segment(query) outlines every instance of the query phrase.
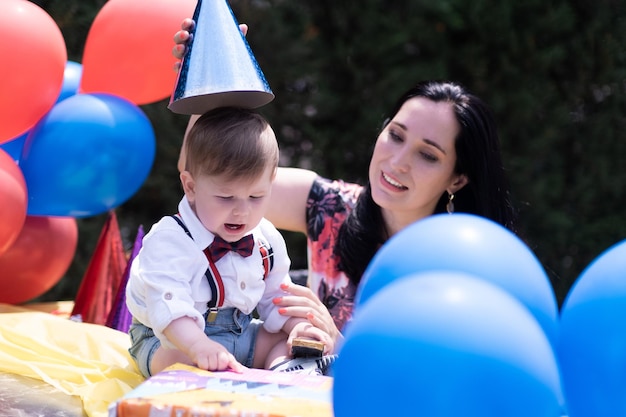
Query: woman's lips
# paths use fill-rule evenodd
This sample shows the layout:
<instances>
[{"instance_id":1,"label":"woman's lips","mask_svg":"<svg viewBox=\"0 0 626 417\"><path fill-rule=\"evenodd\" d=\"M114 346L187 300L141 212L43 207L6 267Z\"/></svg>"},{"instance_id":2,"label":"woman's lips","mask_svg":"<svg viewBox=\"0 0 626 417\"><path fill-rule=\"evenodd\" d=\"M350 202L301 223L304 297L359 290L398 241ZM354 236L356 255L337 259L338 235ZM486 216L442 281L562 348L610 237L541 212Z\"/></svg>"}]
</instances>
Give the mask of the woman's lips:
<instances>
[{"instance_id":1,"label":"woman's lips","mask_svg":"<svg viewBox=\"0 0 626 417\"><path fill-rule=\"evenodd\" d=\"M382 172L381 176L384 183L392 187L397 190L403 191L408 189L409 188L400 183L390 176L384 172Z\"/></svg>"}]
</instances>

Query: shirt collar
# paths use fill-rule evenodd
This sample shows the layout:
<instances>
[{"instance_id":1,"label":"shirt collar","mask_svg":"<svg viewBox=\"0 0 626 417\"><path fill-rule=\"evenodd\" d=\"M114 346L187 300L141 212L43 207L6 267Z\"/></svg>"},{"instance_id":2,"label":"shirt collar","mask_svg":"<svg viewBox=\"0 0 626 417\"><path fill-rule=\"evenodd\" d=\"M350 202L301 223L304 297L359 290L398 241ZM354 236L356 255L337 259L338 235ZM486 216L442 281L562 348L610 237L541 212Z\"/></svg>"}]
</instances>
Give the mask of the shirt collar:
<instances>
[{"instance_id":1,"label":"shirt collar","mask_svg":"<svg viewBox=\"0 0 626 417\"><path fill-rule=\"evenodd\" d=\"M213 240L215 235L206 229L201 222L191 207L186 195L181 200L178 206L179 215L180 215L183 222L188 229L197 245L202 249L206 248Z\"/></svg>"},{"instance_id":2,"label":"shirt collar","mask_svg":"<svg viewBox=\"0 0 626 417\"><path fill-rule=\"evenodd\" d=\"M190 232L194 240L201 249L208 247L211 242L213 242L215 235L206 229L197 216L191 207L186 195L181 200L178 206L178 210L182 220ZM259 229L260 225L258 225L252 230L247 234L254 234Z\"/></svg>"}]
</instances>

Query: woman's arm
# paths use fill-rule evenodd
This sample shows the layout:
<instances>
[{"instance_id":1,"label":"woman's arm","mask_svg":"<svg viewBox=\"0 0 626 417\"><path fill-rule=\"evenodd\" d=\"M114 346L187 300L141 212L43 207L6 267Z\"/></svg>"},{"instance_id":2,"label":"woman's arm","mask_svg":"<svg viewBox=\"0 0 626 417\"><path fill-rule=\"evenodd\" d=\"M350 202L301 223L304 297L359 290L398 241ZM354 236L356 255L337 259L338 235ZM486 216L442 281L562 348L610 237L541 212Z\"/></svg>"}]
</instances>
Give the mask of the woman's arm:
<instances>
[{"instance_id":1,"label":"woman's arm","mask_svg":"<svg viewBox=\"0 0 626 417\"><path fill-rule=\"evenodd\" d=\"M313 171L297 168L291 168L279 167L274 184L273 184L269 207L265 217L269 220L279 229L297 232L306 233L306 206L309 193L317 174Z\"/></svg>"},{"instance_id":2,"label":"woman's arm","mask_svg":"<svg viewBox=\"0 0 626 417\"><path fill-rule=\"evenodd\" d=\"M186 157L186 149L185 151L187 138L190 130L197 120L199 119L200 115L191 115L183 137L183 143L181 147L179 155L178 164L177 164L179 172L185 171Z\"/></svg>"}]
</instances>

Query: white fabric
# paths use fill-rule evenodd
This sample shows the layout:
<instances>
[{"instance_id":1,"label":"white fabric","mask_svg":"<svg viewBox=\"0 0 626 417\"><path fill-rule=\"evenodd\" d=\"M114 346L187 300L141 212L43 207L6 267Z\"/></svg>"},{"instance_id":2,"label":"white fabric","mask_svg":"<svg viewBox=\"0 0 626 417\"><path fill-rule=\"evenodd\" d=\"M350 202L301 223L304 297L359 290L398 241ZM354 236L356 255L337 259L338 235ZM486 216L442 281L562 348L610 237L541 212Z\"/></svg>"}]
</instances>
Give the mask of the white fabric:
<instances>
[{"instance_id":1,"label":"white fabric","mask_svg":"<svg viewBox=\"0 0 626 417\"><path fill-rule=\"evenodd\" d=\"M133 316L146 326L152 328L164 347L175 347L163 336L163 330L175 319L186 316L193 318L202 330L205 326L203 315L212 296L205 274L209 264L203 251L214 240L214 235L204 227L191 208L184 196L178 208L182 220L192 235L193 239L188 236L180 225L170 216L165 217L155 224L143 239L142 248L133 262L126 291L127 305ZM289 276L290 261L282 235L268 220L264 219L252 232L255 238L255 247L251 256L245 258L234 252L230 252L215 263L224 283L225 295L224 307L235 307L248 315L256 308L266 330L277 333L282 328L288 317L280 315L272 299L284 295L279 284L292 281ZM263 238L271 246L274 256L274 265L265 280L262 259L259 249L259 238Z\"/></svg>"}]
</instances>

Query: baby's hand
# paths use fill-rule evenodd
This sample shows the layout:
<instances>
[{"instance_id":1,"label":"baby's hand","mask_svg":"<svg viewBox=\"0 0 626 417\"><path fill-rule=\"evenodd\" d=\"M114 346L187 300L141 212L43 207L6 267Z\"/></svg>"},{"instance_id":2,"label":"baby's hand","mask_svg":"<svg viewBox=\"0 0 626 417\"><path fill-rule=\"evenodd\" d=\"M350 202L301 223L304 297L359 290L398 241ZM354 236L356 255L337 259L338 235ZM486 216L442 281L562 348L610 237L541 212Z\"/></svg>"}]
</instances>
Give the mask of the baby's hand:
<instances>
[{"instance_id":1,"label":"baby's hand","mask_svg":"<svg viewBox=\"0 0 626 417\"><path fill-rule=\"evenodd\" d=\"M228 352L224 346L209 339L205 338L204 340L200 340L193 344L189 349L189 355L198 368L211 371L221 371L230 369L231 370L240 373L244 371L244 366L240 364L230 352Z\"/></svg>"}]
</instances>

